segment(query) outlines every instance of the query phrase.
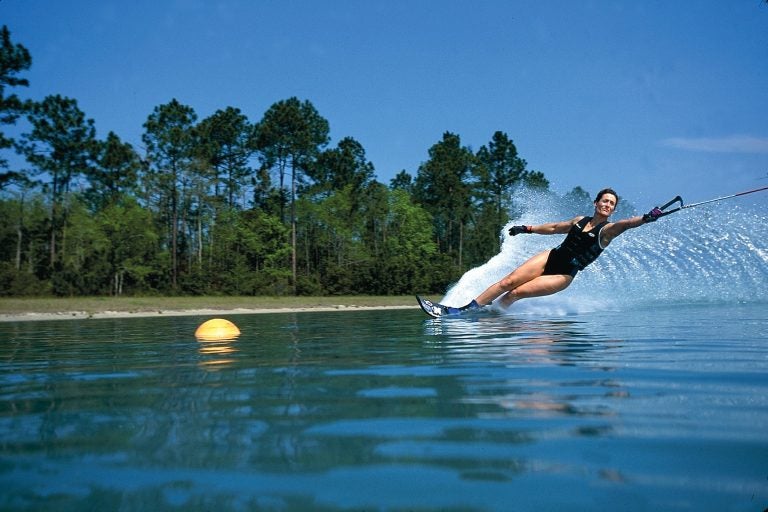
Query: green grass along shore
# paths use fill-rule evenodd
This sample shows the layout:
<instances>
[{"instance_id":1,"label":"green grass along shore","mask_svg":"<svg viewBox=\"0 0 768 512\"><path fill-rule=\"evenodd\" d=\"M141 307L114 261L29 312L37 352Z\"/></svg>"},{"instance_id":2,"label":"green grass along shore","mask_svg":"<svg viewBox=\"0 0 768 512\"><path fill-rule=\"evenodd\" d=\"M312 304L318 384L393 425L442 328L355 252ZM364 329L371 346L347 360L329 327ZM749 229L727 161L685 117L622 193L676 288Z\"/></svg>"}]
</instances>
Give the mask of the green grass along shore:
<instances>
[{"instance_id":1,"label":"green grass along shore","mask_svg":"<svg viewBox=\"0 0 768 512\"><path fill-rule=\"evenodd\" d=\"M413 296L363 296L285 297L219 297L196 297L89 297L67 298L0 298L0 315L7 316L32 315L55 315L64 317L68 315L81 315L90 316L108 313L143 314L159 314L173 312L212 310L224 312L239 311L244 312L266 310L295 310L365 308L387 308L416 307Z\"/></svg>"}]
</instances>

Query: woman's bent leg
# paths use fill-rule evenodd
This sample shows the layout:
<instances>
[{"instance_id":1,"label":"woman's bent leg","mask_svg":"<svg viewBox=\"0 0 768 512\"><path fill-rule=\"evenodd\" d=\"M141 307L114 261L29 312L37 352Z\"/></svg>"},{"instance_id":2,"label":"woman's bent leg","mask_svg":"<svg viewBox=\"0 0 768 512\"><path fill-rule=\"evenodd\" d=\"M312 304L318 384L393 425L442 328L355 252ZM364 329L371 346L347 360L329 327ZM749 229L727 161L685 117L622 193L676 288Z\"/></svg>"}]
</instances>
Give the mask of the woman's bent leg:
<instances>
[{"instance_id":1,"label":"woman's bent leg","mask_svg":"<svg viewBox=\"0 0 768 512\"><path fill-rule=\"evenodd\" d=\"M536 255L525 262L512 272L502 279L489 287L475 299L480 306L484 306L490 303L503 294L514 290L522 285L539 277L542 275L550 250L547 250Z\"/></svg>"},{"instance_id":2,"label":"woman's bent leg","mask_svg":"<svg viewBox=\"0 0 768 512\"><path fill-rule=\"evenodd\" d=\"M561 291L568 287L574 279L569 275L546 275L540 276L504 294L500 302L501 305L506 308L519 299L550 295Z\"/></svg>"}]
</instances>

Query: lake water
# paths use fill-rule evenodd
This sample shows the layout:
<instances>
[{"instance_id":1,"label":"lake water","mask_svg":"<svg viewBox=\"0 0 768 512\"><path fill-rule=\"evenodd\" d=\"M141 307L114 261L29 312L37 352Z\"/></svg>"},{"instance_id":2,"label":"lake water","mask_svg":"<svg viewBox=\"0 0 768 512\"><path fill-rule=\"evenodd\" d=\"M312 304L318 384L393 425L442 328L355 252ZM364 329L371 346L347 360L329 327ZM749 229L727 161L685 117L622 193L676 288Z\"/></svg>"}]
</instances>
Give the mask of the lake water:
<instances>
[{"instance_id":1,"label":"lake water","mask_svg":"<svg viewBox=\"0 0 768 512\"><path fill-rule=\"evenodd\" d=\"M358 510L423 511L662 510L763 511L768 502L768 303L670 303L614 307L600 312L543 314L522 309L517 313L429 321L418 309L230 316L243 333L231 342L199 342L192 333L205 317L180 317L0 323L0 510L201 510Z\"/></svg>"},{"instance_id":2,"label":"lake water","mask_svg":"<svg viewBox=\"0 0 768 512\"><path fill-rule=\"evenodd\" d=\"M556 296L517 302L510 312L431 321L414 305L412 310L360 311L230 316L243 333L231 342L199 342L193 332L207 318L188 317L0 323L0 510L305 511L764 511L768 506L768 206L762 197L757 203L695 209L695 215L682 212L622 235L566 290ZM466 274L441 300L459 306L535 252L556 244L554 237L507 237L499 256ZM524 201L523 224L573 216L572 207L547 199Z\"/></svg>"}]
</instances>

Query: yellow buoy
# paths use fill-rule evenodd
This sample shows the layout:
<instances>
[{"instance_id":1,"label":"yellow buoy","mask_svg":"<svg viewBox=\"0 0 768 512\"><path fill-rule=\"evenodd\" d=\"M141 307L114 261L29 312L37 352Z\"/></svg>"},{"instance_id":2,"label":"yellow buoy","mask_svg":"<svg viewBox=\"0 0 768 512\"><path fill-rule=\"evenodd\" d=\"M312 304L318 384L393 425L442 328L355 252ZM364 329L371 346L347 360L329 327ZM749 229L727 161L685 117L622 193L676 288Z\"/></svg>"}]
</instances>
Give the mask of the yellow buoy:
<instances>
[{"instance_id":1,"label":"yellow buoy","mask_svg":"<svg viewBox=\"0 0 768 512\"><path fill-rule=\"evenodd\" d=\"M240 331L236 325L225 319L216 318L207 321L200 325L195 332L196 339L197 338L204 341L227 340L233 339L240 335Z\"/></svg>"}]
</instances>

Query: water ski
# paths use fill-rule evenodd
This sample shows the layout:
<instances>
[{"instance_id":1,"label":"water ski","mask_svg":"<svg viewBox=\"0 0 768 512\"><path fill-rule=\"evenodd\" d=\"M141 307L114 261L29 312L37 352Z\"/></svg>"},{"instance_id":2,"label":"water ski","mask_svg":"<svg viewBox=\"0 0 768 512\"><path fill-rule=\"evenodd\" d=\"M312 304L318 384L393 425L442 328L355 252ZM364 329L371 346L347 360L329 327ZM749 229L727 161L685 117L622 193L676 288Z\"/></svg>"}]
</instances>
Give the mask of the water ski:
<instances>
[{"instance_id":1,"label":"water ski","mask_svg":"<svg viewBox=\"0 0 768 512\"><path fill-rule=\"evenodd\" d=\"M417 295L416 298L419 305L425 313L434 318L439 318L443 316L454 315L459 315L466 312L477 312L482 308L473 301L468 307L458 308L448 306L430 301Z\"/></svg>"}]
</instances>

